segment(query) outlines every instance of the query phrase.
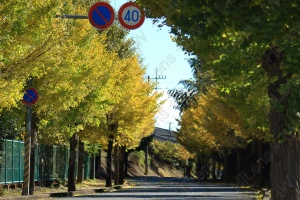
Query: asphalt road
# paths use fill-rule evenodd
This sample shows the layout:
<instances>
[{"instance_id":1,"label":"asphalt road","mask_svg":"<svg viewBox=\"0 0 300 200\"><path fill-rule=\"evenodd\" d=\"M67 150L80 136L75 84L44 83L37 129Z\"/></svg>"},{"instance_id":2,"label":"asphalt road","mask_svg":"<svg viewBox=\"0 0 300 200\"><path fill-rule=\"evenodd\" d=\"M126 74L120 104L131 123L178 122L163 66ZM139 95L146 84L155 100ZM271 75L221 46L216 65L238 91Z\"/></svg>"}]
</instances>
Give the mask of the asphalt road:
<instances>
[{"instance_id":1,"label":"asphalt road","mask_svg":"<svg viewBox=\"0 0 300 200\"><path fill-rule=\"evenodd\" d=\"M89 199L94 200L98 199L105 200L117 200L124 199L128 200L145 199L158 199L177 200L186 199L190 200L194 199L207 200L255 200L255 192L248 189L242 188L236 188L230 185L215 184L205 183L197 183L191 179L181 178L183 179L175 178L168 178L146 177L132 179L136 184L136 186L132 188L120 190L115 192L92 194L94 195L76 197L66 198L60 198L56 200L84 199Z\"/></svg>"}]
</instances>

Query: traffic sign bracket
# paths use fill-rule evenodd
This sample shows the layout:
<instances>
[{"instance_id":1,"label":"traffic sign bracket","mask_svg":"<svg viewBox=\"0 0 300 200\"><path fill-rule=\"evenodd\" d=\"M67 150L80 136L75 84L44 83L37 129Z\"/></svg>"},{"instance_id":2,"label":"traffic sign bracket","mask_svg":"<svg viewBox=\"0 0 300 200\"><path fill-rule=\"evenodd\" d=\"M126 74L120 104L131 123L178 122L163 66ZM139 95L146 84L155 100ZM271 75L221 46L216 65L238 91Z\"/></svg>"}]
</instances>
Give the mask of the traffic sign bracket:
<instances>
[{"instance_id":1,"label":"traffic sign bracket","mask_svg":"<svg viewBox=\"0 0 300 200\"><path fill-rule=\"evenodd\" d=\"M88 19L88 16L86 15L75 15L63 14L61 15L56 15L56 18L60 18L73 19Z\"/></svg>"},{"instance_id":2,"label":"traffic sign bracket","mask_svg":"<svg viewBox=\"0 0 300 200\"><path fill-rule=\"evenodd\" d=\"M119 10L118 13L115 13L113 7L112 9L111 5L105 2L98 2L93 5L90 9L88 15L76 15L66 14L56 15L56 18L75 19L89 19L91 25L98 29L105 29L111 26L114 21L118 20L121 25L125 28L131 30L137 29L138 28L144 23L145 17L145 16L142 10L136 5L132 2L128 2L122 5ZM105 16L101 15L103 11L107 15Z\"/></svg>"}]
</instances>

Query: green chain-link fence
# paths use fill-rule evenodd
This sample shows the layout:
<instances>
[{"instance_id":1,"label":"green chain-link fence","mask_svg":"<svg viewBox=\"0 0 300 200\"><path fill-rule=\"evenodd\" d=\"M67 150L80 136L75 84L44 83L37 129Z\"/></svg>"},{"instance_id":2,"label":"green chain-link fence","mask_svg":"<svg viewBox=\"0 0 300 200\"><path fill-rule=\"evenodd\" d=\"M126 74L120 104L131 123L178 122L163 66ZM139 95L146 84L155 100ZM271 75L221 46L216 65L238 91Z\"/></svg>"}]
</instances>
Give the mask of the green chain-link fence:
<instances>
[{"instance_id":1,"label":"green chain-link fence","mask_svg":"<svg viewBox=\"0 0 300 200\"><path fill-rule=\"evenodd\" d=\"M67 179L68 174L68 170L69 148L62 146L38 145L36 149L35 177L35 181L46 181L58 179ZM19 183L23 182L24 168L24 142L12 140L0 140L0 184L10 184ZM90 174L90 158L88 154L84 151L84 178L89 178Z\"/></svg>"},{"instance_id":2,"label":"green chain-link fence","mask_svg":"<svg viewBox=\"0 0 300 200\"><path fill-rule=\"evenodd\" d=\"M1 140L0 143L0 184L4 184L11 183L19 182L19 183L23 181L24 165L24 142L8 140Z\"/></svg>"}]
</instances>

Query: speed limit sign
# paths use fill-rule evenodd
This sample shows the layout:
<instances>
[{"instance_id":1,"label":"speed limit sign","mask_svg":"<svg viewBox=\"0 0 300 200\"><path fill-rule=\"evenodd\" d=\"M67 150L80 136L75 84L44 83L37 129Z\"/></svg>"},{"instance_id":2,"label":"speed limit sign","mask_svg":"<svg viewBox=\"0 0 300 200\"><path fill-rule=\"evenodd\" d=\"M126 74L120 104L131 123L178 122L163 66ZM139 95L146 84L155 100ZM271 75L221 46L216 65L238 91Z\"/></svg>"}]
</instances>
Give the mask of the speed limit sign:
<instances>
[{"instance_id":1,"label":"speed limit sign","mask_svg":"<svg viewBox=\"0 0 300 200\"><path fill-rule=\"evenodd\" d=\"M118 12L118 18L121 25L126 28L130 30L133 30L138 28L144 23L145 17L145 16L141 9L136 5L132 2L129 2L122 5Z\"/></svg>"}]
</instances>

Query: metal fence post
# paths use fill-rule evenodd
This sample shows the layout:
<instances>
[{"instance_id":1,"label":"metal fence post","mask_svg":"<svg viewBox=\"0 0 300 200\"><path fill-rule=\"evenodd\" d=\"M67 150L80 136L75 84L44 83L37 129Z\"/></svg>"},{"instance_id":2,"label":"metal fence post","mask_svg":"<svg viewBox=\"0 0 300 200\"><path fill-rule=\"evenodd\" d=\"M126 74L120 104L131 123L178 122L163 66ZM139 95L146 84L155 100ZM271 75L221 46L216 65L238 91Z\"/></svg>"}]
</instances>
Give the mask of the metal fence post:
<instances>
[{"instance_id":1,"label":"metal fence post","mask_svg":"<svg viewBox=\"0 0 300 200\"><path fill-rule=\"evenodd\" d=\"M69 159L69 152L70 154L69 148L65 147L66 149L65 154L66 152L65 157L66 161L65 170L65 179L69 178L68 177L68 173Z\"/></svg>"},{"instance_id":2,"label":"metal fence post","mask_svg":"<svg viewBox=\"0 0 300 200\"><path fill-rule=\"evenodd\" d=\"M44 153L44 145L41 145L41 151L39 151L43 153L40 153L42 165L42 178L41 176L42 180L42 188L44 185L44 155L43 157Z\"/></svg>"},{"instance_id":3,"label":"metal fence post","mask_svg":"<svg viewBox=\"0 0 300 200\"><path fill-rule=\"evenodd\" d=\"M36 181L39 181L40 179L40 175L39 177L40 172L40 168L39 167L40 163L39 156L40 151L39 150L39 144L36 144L36 156L35 154L36 158L35 157L36 162L35 166L36 170L35 171Z\"/></svg>"},{"instance_id":4,"label":"metal fence post","mask_svg":"<svg viewBox=\"0 0 300 200\"><path fill-rule=\"evenodd\" d=\"M14 140L11 140L11 162L10 160L11 168L11 181L10 181L13 185L14 181L14 165L13 167L14 161L14 145L13 147L14 143Z\"/></svg>"},{"instance_id":5,"label":"metal fence post","mask_svg":"<svg viewBox=\"0 0 300 200\"><path fill-rule=\"evenodd\" d=\"M19 159L19 185L21 182L21 150L20 143L22 142L18 141L18 153L19 157L18 155Z\"/></svg>"},{"instance_id":6,"label":"metal fence post","mask_svg":"<svg viewBox=\"0 0 300 200\"><path fill-rule=\"evenodd\" d=\"M5 161L5 168L4 166L5 171L4 169L5 175L5 185L7 185L7 142L5 138L4 142L5 148L5 155L4 153Z\"/></svg>"},{"instance_id":7,"label":"metal fence post","mask_svg":"<svg viewBox=\"0 0 300 200\"><path fill-rule=\"evenodd\" d=\"M55 158L56 160L56 148L53 144L52 149L53 149L52 153L53 151L52 156L52 180L54 180L55 165L56 161Z\"/></svg>"}]
</instances>

